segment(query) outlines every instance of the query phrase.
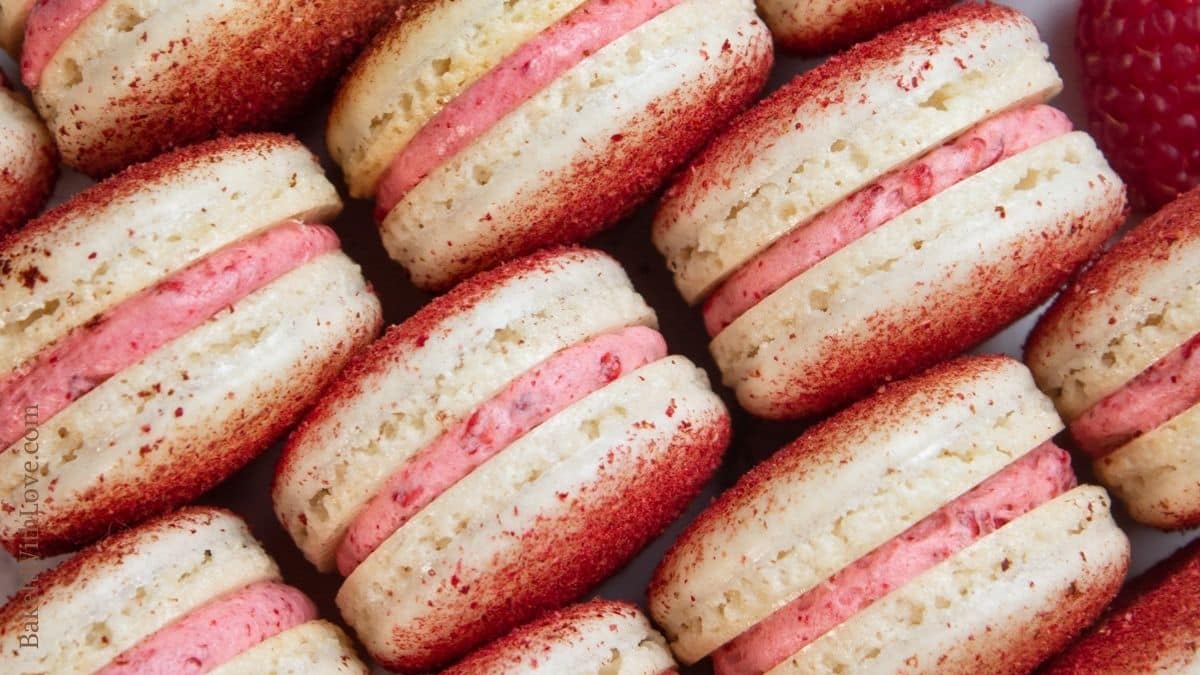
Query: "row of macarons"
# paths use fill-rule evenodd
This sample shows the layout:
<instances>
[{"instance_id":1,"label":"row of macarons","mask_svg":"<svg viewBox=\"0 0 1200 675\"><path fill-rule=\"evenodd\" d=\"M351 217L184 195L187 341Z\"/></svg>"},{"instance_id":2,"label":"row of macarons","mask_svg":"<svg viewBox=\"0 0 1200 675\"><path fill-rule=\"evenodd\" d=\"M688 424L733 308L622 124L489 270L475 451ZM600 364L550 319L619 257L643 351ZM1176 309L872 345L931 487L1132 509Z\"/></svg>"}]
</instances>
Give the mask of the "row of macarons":
<instances>
[{"instance_id":1,"label":"row of macarons","mask_svg":"<svg viewBox=\"0 0 1200 675\"><path fill-rule=\"evenodd\" d=\"M392 0L168 3L143 0L3 0L0 4L0 47L20 61L20 79L33 95L40 121L0 78L0 126L7 134L1 146L0 232L21 224L46 202L60 161L97 179L177 147L225 135L278 128L311 106L363 54L339 93L329 131L330 146L345 168L355 196L380 195L383 217L412 185L514 111L541 142L567 128L590 127L588 142L607 134L657 140L658 159L647 148L628 157L622 167L639 169L621 202L644 196L760 89L771 62L772 42L754 15L754 0L722 2L699 0L486 0L419 2ZM782 47L810 54L827 53L950 1L761 0L760 9ZM559 181L601 171L596 166L573 172L566 167L585 158L578 144L560 149ZM605 100L610 117L564 126L577 110ZM596 222L575 224L582 231L599 227L628 205L623 203L588 214ZM498 152L473 158L471 172L487 171L479 161L497 163ZM591 153L594 158L629 153L613 146ZM718 63L701 64L700 53L719 55ZM546 114L549 107L560 108L558 119ZM693 120L684 126L673 122L680 116Z\"/></svg>"},{"instance_id":2,"label":"row of macarons","mask_svg":"<svg viewBox=\"0 0 1200 675\"><path fill-rule=\"evenodd\" d=\"M20 559L72 550L119 527L177 508L226 478L291 428L271 491L277 517L314 566L346 576L337 603L375 660L404 672L450 663L476 646L585 593L625 564L679 515L718 468L732 435L729 413L700 368L670 353L651 310L619 264L604 253L580 248L548 249L485 271L458 285L379 338L381 310L372 290L325 221L341 204L310 151L286 136L252 135L194 146L140 165L91 188L5 240L1 254L5 374L0 383L6 451L0 457L0 542ZM1200 192L1177 200L1124 237L1066 290L1029 338L1027 367L1011 359L980 357L952 362L883 389L811 430L751 473L698 519L663 562L651 591L651 610L678 658L688 664L713 653L723 672L760 672L801 654L798 668L878 658L883 670L919 635L954 658L992 659L1018 670L1042 660L1089 622L1117 590L1128 561L1128 542L1113 523L1104 489L1076 486L1068 455L1050 443L1070 421L1069 441L1096 458L1097 473L1139 520L1167 529L1195 525L1196 519L1196 271L1200 261ZM0 636L13 658L59 658L14 647L32 593L10 605ZM961 652L985 628L1005 637L1003 650ZM936 631L894 632L906 622L939 627ZM939 628L969 614L960 634ZM912 609L933 588L935 604ZM970 321L961 308L944 320Z\"/></svg>"}]
</instances>

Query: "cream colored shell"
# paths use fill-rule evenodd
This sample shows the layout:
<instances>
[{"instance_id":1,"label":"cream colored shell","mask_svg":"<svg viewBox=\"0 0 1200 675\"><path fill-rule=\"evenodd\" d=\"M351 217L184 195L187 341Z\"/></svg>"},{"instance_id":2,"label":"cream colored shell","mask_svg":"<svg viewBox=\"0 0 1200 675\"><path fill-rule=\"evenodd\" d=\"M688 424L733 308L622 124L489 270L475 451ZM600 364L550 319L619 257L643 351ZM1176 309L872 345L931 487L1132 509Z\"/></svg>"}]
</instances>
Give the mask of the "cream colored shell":
<instances>
[{"instance_id":1,"label":"cream colored shell","mask_svg":"<svg viewBox=\"0 0 1200 675\"><path fill-rule=\"evenodd\" d=\"M1112 519L1109 499L1102 488L1084 485L1015 520L864 609L771 671L771 675L822 673L890 674L903 673L1022 672L1061 647L1074 631L1086 626L1124 579L1130 553L1129 541Z\"/></svg>"},{"instance_id":2,"label":"cream colored shell","mask_svg":"<svg viewBox=\"0 0 1200 675\"><path fill-rule=\"evenodd\" d=\"M1056 434L1063 427L1049 400L1035 386L1027 370L1014 360L971 379L947 385L954 394L919 394L898 407L874 411L859 433L849 433L788 475L776 477L722 518L718 526L693 537L685 535L657 575L671 581L651 593L648 607L683 663L694 663L875 548L912 526Z\"/></svg>"},{"instance_id":3,"label":"cream colored shell","mask_svg":"<svg viewBox=\"0 0 1200 675\"><path fill-rule=\"evenodd\" d=\"M398 468L458 420L503 389L509 382L558 351L593 336L634 325L656 326L656 316L634 289L621 266L606 255L581 251L558 257L551 266L509 279L477 304L446 319L432 340L397 357L395 365L365 378L357 395L340 406L338 413L304 429L291 439L293 457L278 476L273 495L276 513L306 557L324 571L333 570L335 551L351 521Z\"/></svg>"},{"instance_id":4,"label":"cream colored shell","mask_svg":"<svg viewBox=\"0 0 1200 675\"><path fill-rule=\"evenodd\" d=\"M351 641L338 627L325 621L311 621L274 636L245 651L210 671L209 675L366 675L370 672L359 658Z\"/></svg>"},{"instance_id":5,"label":"cream colored shell","mask_svg":"<svg viewBox=\"0 0 1200 675\"><path fill-rule=\"evenodd\" d=\"M136 545L121 555L97 561L83 568L77 577L48 589L38 605L39 649L19 649L16 631L6 632L0 643L5 671L41 675L90 675L146 637L208 601L257 582L279 580L279 570L239 518L221 511L193 510L156 523L138 532Z\"/></svg>"},{"instance_id":6,"label":"cream colored shell","mask_svg":"<svg viewBox=\"0 0 1200 675\"><path fill-rule=\"evenodd\" d=\"M873 67L860 78L844 78L826 94L810 96L797 104L789 119L779 120L778 133L766 133L755 139L727 136L737 147L714 146L725 159L698 166L703 179L690 181L691 190L669 193L655 220L652 240L665 257L685 300L697 304L719 283L790 230L897 167L954 138L982 120L1007 109L1047 99L1059 91L1062 83L1032 22L1023 18L1012 21L977 21L945 29L934 54L924 42L907 46L899 55Z\"/></svg>"},{"instance_id":7,"label":"cream colored shell","mask_svg":"<svg viewBox=\"0 0 1200 675\"><path fill-rule=\"evenodd\" d=\"M1200 440L1200 405L1197 405L1094 463L1094 468L1098 476L1127 507L1133 518L1142 523L1163 529L1174 529L1200 522L1200 452L1197 445Z\"/></svg>"},{"instance_id":8,"label":"cream colored shell","mask_svg":"<svg viewBox=\"0 0 1200 675\"><path fill-rule=\"evenodd\" d=\"M0 48L6 51L15 58L19 57L21 45L23 41L26 19L36 0L0 0Z\"/></svg>"}]
</instances>

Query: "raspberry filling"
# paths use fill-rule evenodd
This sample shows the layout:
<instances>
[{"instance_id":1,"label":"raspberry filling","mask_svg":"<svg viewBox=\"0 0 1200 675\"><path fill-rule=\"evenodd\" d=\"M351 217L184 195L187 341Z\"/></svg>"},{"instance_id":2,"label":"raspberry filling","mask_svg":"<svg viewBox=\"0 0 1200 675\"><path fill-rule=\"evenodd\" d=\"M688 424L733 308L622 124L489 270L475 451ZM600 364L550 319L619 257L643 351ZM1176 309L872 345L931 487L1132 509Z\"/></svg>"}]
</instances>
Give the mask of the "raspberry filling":
<instances>
[{"instance_id":1,"label":"raspberry filling","mask_svg":"<svg viewBox=\"0 0 1200 675\"><path fill-rule=\"evenodd\" d=\"M160 347L194 329L221 311L285 274L340 246L336 234L326 226L289 222L227 246L173 274L160 283L129 298L61 338L0 381L0 410L21 411L35 404L46 420L114 375L142 360ZM5 448L26 433L20 415L5 415L0 421L0 442Z\"/></svg>"},{"instance_id":2,"label":"raspberry filling","mask_svg":"<svg viewBox=\"0 0 1200 675\"><path fill-rule=\"evenodd\" d=\"M445 432L393 474L380 492L353 521L337 552L338 569L344 575L348 575L394 532L442 493L532 429L566 408L626 374L665 357L667 349L664 339L656 330L638 326L599 336L560 351L511 382L497 395L477 408L465 419Z\"/></svg>"},{"instance_id":3,"label":"raspberry filling","mask_svg":"<svg viewBox=\"0 0 1200 675\"><path fill-rule=\"evenodd\" d=\"M999 528L1073 488L1077 484L1068 454L1049 441L830 578L826 582L805 593L715 652L713 662L716 675L756 675L770 670L863 609Z\"/></svg>"},{"instance_id":4,"label":"raspberry filling","mask_svg":"<svg viewBox=\"0 0 1200 675\"><path fill-rule=\"evenodd\" d=\"M904 213L961 182L1017 154L1070 132L1073 127L1064 113L1043 104L1003 113L978 125L954 141L932 151L910 164L888 174L801 226L794 229L736 272L715 290L702 308L709 337L714 337L759 302L836 252Z\"/></svg>"},{"instance_id":5,"label":"raspberry filling","mask_svg":"<svg viewBox=\"0 0 1200 675\"><path fill-rule=\"evenodd\" d=\"M21 60L21 77L26 86L33 88L37 87L45 68L59 48L95 10L104 4L106 0L40 0L35 3L28 16Z\"/></svg>"},{"instance_id":6,"label":"raspberry filling","mask_svg":"<svg viewBox=\"0 0 1200 675\"><path fill-rule=\"evenodd\" d=\"M317 618L316 607L300 590L274 582L260 582L209 602L157 631L120 655L99 671L96 675L199 675L210 671L260 643L285 631Z\"/></svg>"},{"instance_id":7,"label":"raspberry filling","mask_svg":"<svg viewBox=\"0 0 1200 675\"><path fill-rule=\"evenodd\" d=\"M1100 459L1140 436L1155 429L1200 403L1200 333L1148 368L1121 388L1090 408L1070 425L1071 434L1082 450L1095 459Z\"/></svg>"},{"instance_id":8,"label":"raspberry filling","mask_svg":"<svg viewBox=\"0 0 1200 675\"><path fill-rule=\"evenodd\" d=\"M450 102L428 123L423 127L396 157L378 185L376 217L381 220L426 176L488 131L502 119L570 69L612 42L678 4L683 0L590 0L526 43Z\"/></svg>"}]
</instances>

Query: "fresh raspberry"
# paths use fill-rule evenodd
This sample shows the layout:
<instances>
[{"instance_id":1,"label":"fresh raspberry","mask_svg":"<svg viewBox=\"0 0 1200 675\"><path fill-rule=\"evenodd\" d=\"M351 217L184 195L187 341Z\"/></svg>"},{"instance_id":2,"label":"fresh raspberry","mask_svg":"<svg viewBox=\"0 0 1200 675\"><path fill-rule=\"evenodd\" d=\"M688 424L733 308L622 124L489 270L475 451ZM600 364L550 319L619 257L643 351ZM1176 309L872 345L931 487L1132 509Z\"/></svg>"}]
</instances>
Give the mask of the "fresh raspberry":
<instances>
[{"instance_id":1,"label":"fresh raspberry","mask_svg":"<svg viewBox=\"0 0 1200 675\"><path fill-rule=\"evenodd\" d=\"M1200 0L1081 0L1076 45L1084 63L1084 85L1092 131L1111 162L1145 206L1158 207L1200 183Z\"/></svg>"}]
</instances>

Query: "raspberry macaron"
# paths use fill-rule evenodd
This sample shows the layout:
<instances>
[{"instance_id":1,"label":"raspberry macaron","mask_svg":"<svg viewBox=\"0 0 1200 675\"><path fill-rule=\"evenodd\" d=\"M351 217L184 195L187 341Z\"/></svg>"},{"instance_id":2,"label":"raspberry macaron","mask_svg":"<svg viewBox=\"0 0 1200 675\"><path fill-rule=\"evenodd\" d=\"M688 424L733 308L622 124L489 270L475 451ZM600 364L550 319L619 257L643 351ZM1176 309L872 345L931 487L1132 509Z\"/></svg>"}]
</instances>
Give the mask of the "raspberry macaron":
<instances>
[{"instance_id":1,"label":"raspberry macaron","mask_svg":"<svg viewBox=\"0 0 1200 675\"><path fill-rule=\"evenodd\" d=\"M1200 192L1199 188L1177 199L1133 230L1089 269L1060 297L1035 328L1026 345L1026 359L1043 390L1055 400L1079 449L1092 459L1097 476L1125 503L1134 518L1153 527L1176 529L1200 525Z\"/></svg>"},{"instance_id":2,"label":"raspberry macaron","mask_svg":"<svg viewBox=\"0 0 1200 675\"><path fill-rule=\"evenodd\" d=\"M663 675L675 672L675 662L664 638L656 631L638 608L628 603L597 600L554 612L535 622L516 630L444 671L442 675L505 675L569 673L575 675Z\"/></svg>"},{"instance_id":3,"label":"raspberry macaron","mask_svg":"<svg viewBox=\"0 0 1200 675\"><path fill-rule=\"evenodd\" d=\"M58 175L58 154L50 135L41 121L28 106L24 98L10 89L4 75L0 72L0 235L23 224L44 206L54 188Z\"/></svg>"},{"instance_id":4,"label":"raspberry macaron","mask_svg":"<svg viewBox=\"0 0 1200 675\"><path fill-rule=\"evenodd\" d=\"M1101 487L1077 485L1068 455L1049 441L1063 426L1051 404L1019 362L1005 357L975 357L951 362L894 385L830 418L751 471L698 518L670 550L656 572L649 591L649 608L682 662L691 664L711 653L716 675L751 673L806 673L1027 672L1082 631L1113 598L1125 578L1130 544L1111 518L1109 499Z\"/></svg>"},{"instance_id":5,"label":"raspberry macaron","mask_svg":"<svg viewBox=\"0 0 1200 675\"><path fill-rule=\"evenodd\" d=\"M45 556L71 549L115 529L188 502L251 460L301 415L356 349L373 340L381 323L381 306L356 265L341 252L337 236L320 221L336 216L342 205L313 155L294 139L272 135L252 135L197 145L131 168L91 188L0 241L0 447L0 543L17 556Z\"/></svg>"},{"instance_id":6,"label":"raspberry macaron","mask_svg":"<svg viewBox=\"0 0 1200 675\"><path fill-rule=\"evenodd\" d=\"M56 568L40 575L0 610L0 648L6 672L109 675L158 673L232 675L243 673L330 673L365 675L368 671L345 635L332 624L318 620L315 606L302 592L281 582L279 569L237 515L219 509L188 508L101 541Z\"/></svg>"},{"instance_id":7,"label":"raspberry macaron","mask_svg":"<svg viewBox=\"0 0 1200 675\"><path fill-rule=\"evenodd\" d=\"M1177 552L1130 583L1099 622L1073 647L1054 659L1044 671L1045 675L1129 675L1135 673L1194 673L1200 666L1200 567L1200 542L1196 542Z\"/></svg>"},{"instance_id":8,"label":"raspberry macaron","mask_svg":"<svg viewBox=\"0 0 1200 675\"><path fill-rule=\"evenodd\" d=\"M653 226L653 237L687 302L703 305L712 352L725 380L749 412L767 418L809 418L846 404L883 383L914 373L980 343L1048 298L1118 228L1126 208L1124 187L1086 133L1073 132L1065 114L1041 104L1062 86L1032 21L1001 5L970 3L917 20L858 46L792 81L737 121L703 153L668 192Z\"/></svg>"},{"instance_id":9,"label":"raspberry macaron","mask_svg":"<svg viewBox=\"0 0 1200 675\"><path fill-rule=\"evenodd\" d=\"M549 245L579 241L614 223L647 197L708 138L754 99L766 81L773 58L770 36L748 0L538 0L516 3L503 0L431 0L412 4L368 49L351 71L336 98L326 134L330 152L343 169L353 197L375 197L384 246L422 288L439 290L484 268Z\"/></svg>"},{"instance_id":10,"label":"raspberry macaron","mask_svg":"<svg viewBox=\"0 0 1200 675\"><path fill-rule=\"evenodd\" d=\"M97 178L174 148L217 136L269 128L281 123L308 105L315 90L332 81L398 6L397 0L321 0L172 2L116 0L40 0L28 12L21 62L22 80L33 93L37 108L54 136L65 164Z\"/></svg>"},{"instance_id":11,"label":"raspberry macaron","mask_svg":"<svg viewBox=\"0 0 1200 675\"><path fill-rule=\"evenodd\" d=\"M789 51L811 55L822 54L853 45L878 33L931 11L949 6L955 0L758 0L759 9L780 47Z\"/></svg>"},{"instance_id":12,"label":"raspberry macaron","mask_svg":"<svg viewBox=\"0 0 1200 675\"><path fill-rule=\"evenodd\" d=\"M338 570L347 577L336 599L343 615L378 662L400 671L426 671L458 659L471 649L582 595L625 563L679 514L716 469L730 436L730 416L700 370L684 358L669 355L654 316L617 262L600 251L554 248L477 275L421 310L358 356L289 439L276 474L273 496L277 516L306 556L323 571Z\"/></svg>"}]
</instances>

